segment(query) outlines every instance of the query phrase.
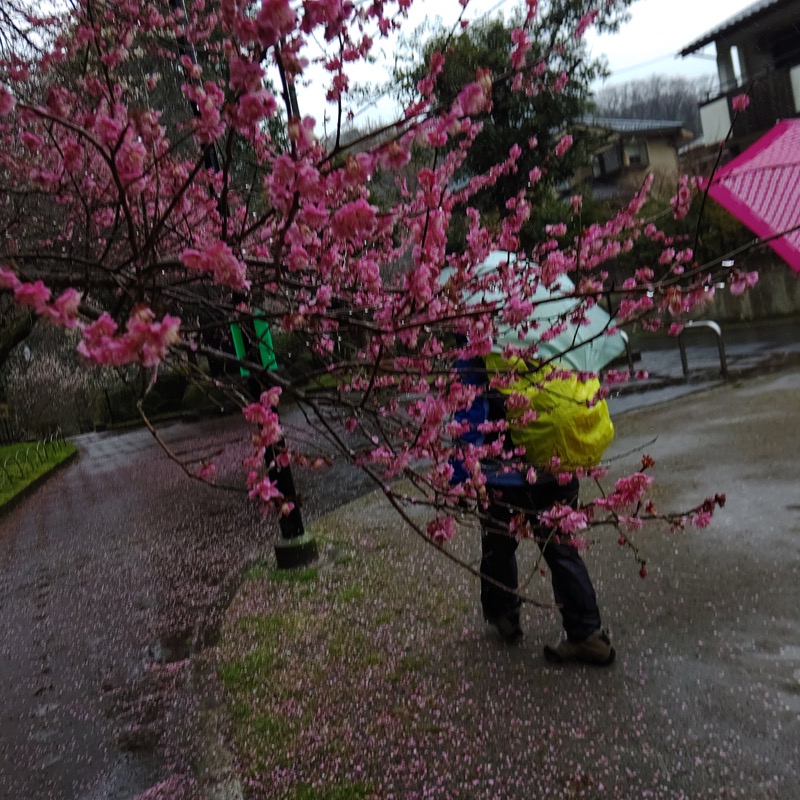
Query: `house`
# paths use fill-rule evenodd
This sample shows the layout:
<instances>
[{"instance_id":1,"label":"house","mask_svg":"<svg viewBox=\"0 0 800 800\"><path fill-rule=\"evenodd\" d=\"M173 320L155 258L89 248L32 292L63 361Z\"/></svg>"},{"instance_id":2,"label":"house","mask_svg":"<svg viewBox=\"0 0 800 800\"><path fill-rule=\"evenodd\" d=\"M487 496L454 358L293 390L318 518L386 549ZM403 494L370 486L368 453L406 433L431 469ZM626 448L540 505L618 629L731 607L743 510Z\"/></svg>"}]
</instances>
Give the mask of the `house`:
<instances>
[{"instance_id":1,"label":"house","mask_svg":"<svg viewBox=\"0 0 800 800\"><path fill-rule=\"evenodd\" d=\"M686 57L712 46L715 50L719 85L717 91L700 104L702 139L683 152L683 166L688 171L708 176L720 165L741 153L775 126L776 121L800 117L800 0L757 0L682 49L680 55ZM741 299L719 293L715 299L718 314L731 314L733 307L742 318L798 313L796 276L785 263L762 248L737 254L737 263L747 270L758 268L760 275L758 286ZM753 185L777 203L765 205L751 194L732 213L751 227L755 218L768 223L767 228L755 231L763 237L768 229L788 232L797 221L790 218L795 206L784 194L775 194L753 177ZM733 99L744 93L750 96L750 106L736 114ZM777 176L763 160L760 168L772 180ZM721 307L730 304L727 312Z\"/></svg>"},{"instance_id":2,"label":"house","mask_svg":"<svg viewBox=\"0 0 800 800\"><path fill-rule=\"evenodd\" d=\"M680 172L678 150L691 140L693 135L680 120L648 120L583 116L576 128L591 137L593 154L591 167L576 176L576 183L587 183L593 195L599 198L626 202L640 189L647 175L652 172L654 176L653 192L657 195L666 191L673 192Z\"/></svg>"},{"instance_id":3,"label":"house","mask_svg":"<svg viewBox=\"0 0 800 800\"><path fill-rule=\"evenodd\" d=\"M703 132L702 145L714 145L725 140L733 122L733 128L728 145L731 154L736 155L772 126L778 119L797 116L800 111L800 0L758 0L682 49L679 54L684 57L694 54L713 44L715 48L720 91L699 105ZM732 102L734 97L745 92L749 93L752 104L735 118Z\"/></svg>"}]
</instances>

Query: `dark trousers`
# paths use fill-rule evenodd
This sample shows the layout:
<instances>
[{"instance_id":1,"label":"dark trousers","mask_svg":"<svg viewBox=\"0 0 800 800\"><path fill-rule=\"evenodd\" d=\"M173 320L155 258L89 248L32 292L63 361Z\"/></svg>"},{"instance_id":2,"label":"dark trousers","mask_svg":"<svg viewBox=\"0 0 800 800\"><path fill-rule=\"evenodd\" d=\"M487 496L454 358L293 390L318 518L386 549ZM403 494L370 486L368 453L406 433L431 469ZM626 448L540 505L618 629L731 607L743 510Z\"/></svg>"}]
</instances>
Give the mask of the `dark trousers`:
<instances>
[{"instance_id":1,"label":"dark trousers","mask_svg":"<svg viewBox=\"0 0 800 800\"><path fill-rule=\"evenodd\" d=\"M493 487L489 489L491 500L483 526L481 573L513 590L518 588L518 576L516 554L518 541L509 531L509 522L514 515L525 514L551 574L555 602L559 605L564 628L569 639L578 641L584 639L600 627L601 622L595 594L586 566L576 549L568 544L548 539L551 531L538 524L538 515L558 503L577 506L579 483L577 479L563 486L550 476L543 476L533 485ZM488 580L481 579L481 599L484 615L489 619L505 616L514 621L518 621L521 602L519 598Z\"/></svg>"}]
</instances>

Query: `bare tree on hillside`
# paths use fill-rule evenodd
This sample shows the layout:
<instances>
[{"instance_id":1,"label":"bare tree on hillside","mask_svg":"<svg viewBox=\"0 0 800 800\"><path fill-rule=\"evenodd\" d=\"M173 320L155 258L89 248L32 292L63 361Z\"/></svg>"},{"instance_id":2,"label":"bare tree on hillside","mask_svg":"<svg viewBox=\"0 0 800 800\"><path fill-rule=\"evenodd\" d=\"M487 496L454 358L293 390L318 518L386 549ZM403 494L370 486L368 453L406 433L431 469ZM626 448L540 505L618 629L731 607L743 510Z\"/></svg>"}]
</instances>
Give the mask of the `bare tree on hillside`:
<instances>
[{"instance_id":1,"label":"bare tree on hillside","mask_svg":"<svg viewBox=\"0 0 800 800\"><path fill-rule=\"evenodd\" d=\"M701 132L698 104L716 90L716 77L709 75L693 79L655 74L646 79L628 82L603 88L594 98L598 116L638 119L659 119L680 120L697 135Z\"/></svg>"}]
</instances>

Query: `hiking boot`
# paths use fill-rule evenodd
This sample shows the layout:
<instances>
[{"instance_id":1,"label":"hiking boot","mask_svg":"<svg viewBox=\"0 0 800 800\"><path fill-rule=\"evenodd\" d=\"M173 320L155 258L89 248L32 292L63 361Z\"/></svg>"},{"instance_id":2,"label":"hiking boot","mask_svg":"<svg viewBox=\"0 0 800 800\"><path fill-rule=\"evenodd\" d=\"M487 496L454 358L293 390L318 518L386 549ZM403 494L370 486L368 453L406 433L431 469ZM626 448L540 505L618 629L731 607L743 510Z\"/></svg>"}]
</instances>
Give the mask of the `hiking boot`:
<instances>
[{"instance_id":1,"label":"hiking boot","mask_svg":"<svg viewBox=\"0 0 800 800\"><path fill-rule=\"evenodd\" d=\"M523 637L523 632L518 621L505 616L490 617L485 616L486 622L493 626L496 630L500 638L507 644L517 644Z\"/></svg>"},{"instance_id":2,"label":"hiking boot","mask_svg":"<svg viewBox=\"0 0 800 800\"><path fill-rule=\"evenodd\" d=\"M608 666L615 660L615 651L611 644L608 634L605 630L599 629L582 641L571 641L567 639L562 640L556 647L544 646L544 656L549 662L561 664L573 661L598 666Z\"/></svg>"}]
</instances>

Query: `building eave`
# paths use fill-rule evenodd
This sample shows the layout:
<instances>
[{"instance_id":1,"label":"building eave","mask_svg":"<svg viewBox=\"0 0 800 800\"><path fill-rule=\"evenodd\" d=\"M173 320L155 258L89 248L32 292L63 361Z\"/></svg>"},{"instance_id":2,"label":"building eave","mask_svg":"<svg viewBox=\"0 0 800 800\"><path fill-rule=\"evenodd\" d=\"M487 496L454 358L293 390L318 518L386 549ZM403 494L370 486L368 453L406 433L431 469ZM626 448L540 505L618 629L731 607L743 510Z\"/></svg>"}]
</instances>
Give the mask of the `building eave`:
<instances>
[{"instance_id":1,"label":"building eave","mask_svg":"<svg viewBox=\"0 0 800 800\"><path fill-rule=\"evenodd\" d=\"M684 124L682 120L660 120L617 118L607 118L588 115L580 118L578 124L584 128L624 136L662 137L669 135L682 139L693 138L693 134Z\"/></svg>"},{"instance_id":2,"label":"building eave","mask_svg":"<svg viewBox=\"0 0 800 800\"><path fill-rule=\"evenodd\" d=\"M724 38L732 32L746 24L754 23L768 14L783 6L789 5L795 0L757 0L757 1L709 31L679 51L678 55L685 57L701 49L707 45Z\"/></svg>"}]
</instances>

